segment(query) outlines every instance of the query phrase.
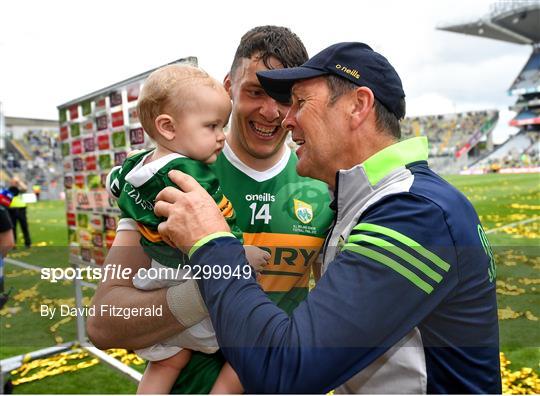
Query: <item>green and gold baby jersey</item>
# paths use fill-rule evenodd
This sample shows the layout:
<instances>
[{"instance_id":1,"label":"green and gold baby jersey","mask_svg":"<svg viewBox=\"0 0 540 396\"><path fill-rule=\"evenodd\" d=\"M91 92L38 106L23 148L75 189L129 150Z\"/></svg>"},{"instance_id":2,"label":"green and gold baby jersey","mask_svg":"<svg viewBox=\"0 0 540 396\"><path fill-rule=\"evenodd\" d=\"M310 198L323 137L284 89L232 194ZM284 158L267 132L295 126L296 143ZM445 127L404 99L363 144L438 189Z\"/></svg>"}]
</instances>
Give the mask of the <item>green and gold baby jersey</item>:
<instances>
[{"instance_id":1,"label":"green and gold baby jersey","mask_svg":"<svg viewBox=\"0 0 540 396\"><path fill-rule=\"evenodd\" d=\"M298 176L296 172L297 156L287 148L287 152L278 164L264 172L255 171L241 162L227 144L223 152L211 167L219 180L224 193L231 201L235 209L237 225L243 230L244 244L257 246L271 254L270 261L258 280L261 286L275 303L287 312L291 312L307 295L311 265L316 261L328 229L333 218L333 212L329 207L330 198L327 185L319 181Z\"/></svg>"},{"instance_id":2,"label":"green and gold baby jersey","mask_svg":"<svg viewBox=\"0 0 540 396\"><path fill-rule=\"evenodd\" d=\"M141 244L148 255L160 263L175 268L185 263L188 258L178 250L171 247L164 242L157 231L158 224L166 219L155 216L154 211L154 199L162 189L168 186L178 187L168 178L168 171L173 170L179 170L194 177L211 195L229 224L233 233L241 239L242 234L235 221L235 212L230 202L224 195L220 187L218 180L208 165L175 153L163 157L151 162L144 164L146 158L151 154L152 149L135 155L126 159L122 166L113 168L107 178L106 187L110 194L116 198L123 217L133 218L137 223L138 229L141 234Z\"/></svg>"}]
</instances>

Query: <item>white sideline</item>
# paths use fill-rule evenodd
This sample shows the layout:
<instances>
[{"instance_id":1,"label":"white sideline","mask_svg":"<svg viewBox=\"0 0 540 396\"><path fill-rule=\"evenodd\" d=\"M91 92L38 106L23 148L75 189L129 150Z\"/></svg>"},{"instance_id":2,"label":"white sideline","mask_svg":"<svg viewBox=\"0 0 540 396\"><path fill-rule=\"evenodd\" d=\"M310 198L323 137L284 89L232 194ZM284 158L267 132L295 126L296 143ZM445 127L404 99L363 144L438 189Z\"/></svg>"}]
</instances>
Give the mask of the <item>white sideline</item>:
<instances>
[{"instance_id":1,"label":"white sideline","mask_svg":"<svg viewBox=\"0 0 540 396\"><path fill-rule=\"evenodd\" d=\"M126 377L133 382L138 383L142 379L142 374L136 370L126 365L113 357L110 356L105 352L95 347L91 346L84 346L83 348L90 353L112 368L117 370Z\"/></svg>"},{"instance_id":2,"label":"white sideline","mask_svg":"<svg viewBox=\"0 0 540 396\"><path fill-rule=\"evenodd\" d=\"M540 220L540 217L535 217L533 218L524 220L507 224L496 228L495 229L491 229L485 232L488 234L494 233L502 229L515 226L518 225L525 224L536 221Z\"/></svg>"}]
</instances>

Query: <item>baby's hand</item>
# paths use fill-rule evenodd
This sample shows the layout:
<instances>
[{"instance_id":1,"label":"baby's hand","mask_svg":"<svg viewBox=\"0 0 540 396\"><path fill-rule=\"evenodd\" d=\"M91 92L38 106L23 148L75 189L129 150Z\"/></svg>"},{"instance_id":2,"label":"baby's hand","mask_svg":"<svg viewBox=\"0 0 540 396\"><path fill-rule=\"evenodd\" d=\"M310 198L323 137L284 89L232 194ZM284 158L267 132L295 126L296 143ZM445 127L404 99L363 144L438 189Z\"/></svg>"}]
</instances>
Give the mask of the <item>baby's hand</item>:
<instances>
[{"instance_id":1,"label":"baby's hand","mask_svg":"<svg viewBox=\"0 0 540 396\"><path fill-rule=\"evenodd\" d=\"M268 261L270 258L270 253L259 248L255 246L249 245L244 245L246 257L250 265L258 275L268 263Z\"/></svg>"}]
</instances>

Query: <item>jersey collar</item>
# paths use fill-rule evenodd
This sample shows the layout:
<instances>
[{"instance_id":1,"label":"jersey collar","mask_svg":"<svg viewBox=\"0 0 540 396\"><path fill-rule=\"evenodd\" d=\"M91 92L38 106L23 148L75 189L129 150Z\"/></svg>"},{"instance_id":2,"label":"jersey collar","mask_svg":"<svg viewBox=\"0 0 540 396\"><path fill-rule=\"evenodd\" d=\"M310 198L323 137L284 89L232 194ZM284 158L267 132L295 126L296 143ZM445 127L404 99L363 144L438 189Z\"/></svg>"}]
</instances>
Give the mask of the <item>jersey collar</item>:
<instances>
[{"instance_id":1,"label":"jersey collar","mask_svg":"<svg viewBox=\"0 0 540 396\"><path fill-rule=\"evenodd\" d=\"M402 141L387 147L368 158L362 165L371 185L374 186L387 175L396 169L418 161L427 161L428 157L428 142L426 136L421 136Z\"/></svg>"},{"instance_id":2,"label":"jersey collar","mask_svg":"<svg viewBox=\"0 0 540 396\"><path fill-rule=\"evenodd\" d=\"M364 162L346 170L339 170L336 174L336 183L331 206L337 213L338 221L349 212L354 212L359 202L367 203L375 199L382 190L396 188L400 191L407 191L413 180L411 172L406 169L409 164L421 161L426 161L428 156L427 137L415 137L391 145L373 155Z\"/></svg>"},{"instance_id":3,"label":"jersey collar","mask_svg":"<svg viewBox=\"0 0 540 396\"><path fill-rule=\"evenodd\" d=\"M258 171L253 169L241 161L226 141L223 150L223 154L232 165L240 171L258 182L263 182L277 176L280 172L284 170L290 158L291 153L291 149L287 146L284 154L278 162L270 168L264 171Z\"/></svg>"},{"instance_id":4,"label":"jersey collar","mask_svg":"<svg viewBox=\"0 0 540 396\"><path fill-rule=\"evenodd\" d=\"M182 155L177 153L173 153L169 154L149 163L144 164L145 159L152 154L153 150L142 157L140 160L133 168L125 177L125 180L132 185L137 188L141 186L154 176L159 170L170 162L178 158L187 158Z\"/></svg>"}]
</instances>

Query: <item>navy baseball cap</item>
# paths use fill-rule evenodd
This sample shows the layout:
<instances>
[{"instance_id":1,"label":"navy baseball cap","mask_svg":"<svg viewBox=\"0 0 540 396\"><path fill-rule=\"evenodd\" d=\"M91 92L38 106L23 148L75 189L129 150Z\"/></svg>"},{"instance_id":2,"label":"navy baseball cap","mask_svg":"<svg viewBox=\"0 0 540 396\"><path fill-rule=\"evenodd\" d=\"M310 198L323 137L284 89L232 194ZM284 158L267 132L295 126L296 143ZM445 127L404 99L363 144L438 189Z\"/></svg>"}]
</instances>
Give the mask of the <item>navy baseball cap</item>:
<instances>
[{"instance_id":1,"label":"navy baseball cap","mask_svg":"<svg viewBox=\"0 0 540 396\"><path fill-rule=\"evenodd\" d=\"M290 102L291 90L293 85L298 81L330 74L336 75L344 78L359 86L365 86L371 89L376 99L380 102L400 120L405 116L405 109L400 103L405 96L400 78L396 71L386 58L364 43L352 42L343 42L331 46L321 51L299 67L275 69L257 72L257 76L263 88L267 94L279 102L286 103Z\"/></svg>"}]
</instances>

